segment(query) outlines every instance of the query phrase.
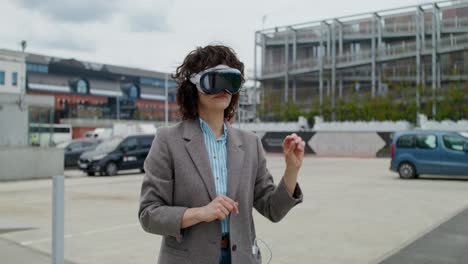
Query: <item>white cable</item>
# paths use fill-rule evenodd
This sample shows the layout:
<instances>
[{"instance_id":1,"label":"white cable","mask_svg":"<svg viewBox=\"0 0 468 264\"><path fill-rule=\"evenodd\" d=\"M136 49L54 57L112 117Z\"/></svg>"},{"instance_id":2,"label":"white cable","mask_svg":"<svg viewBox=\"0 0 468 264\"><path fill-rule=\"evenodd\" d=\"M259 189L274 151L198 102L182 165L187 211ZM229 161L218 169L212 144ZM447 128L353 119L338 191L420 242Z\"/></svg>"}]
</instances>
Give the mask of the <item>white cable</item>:
<instances>
[{"instance_id":1,"label":"white cable","mask_svg":"<svg viewBox=\"0 0 468 264\"><path fill-rule=\"evenodd\" d=\"M267 263L268 264L271 262L272 258L273 257L271 248L270 248L266 242L261 239L257 238L256 241L261 241L267 248L270 254L270 257Z\"/></svg>"}]
</instances>

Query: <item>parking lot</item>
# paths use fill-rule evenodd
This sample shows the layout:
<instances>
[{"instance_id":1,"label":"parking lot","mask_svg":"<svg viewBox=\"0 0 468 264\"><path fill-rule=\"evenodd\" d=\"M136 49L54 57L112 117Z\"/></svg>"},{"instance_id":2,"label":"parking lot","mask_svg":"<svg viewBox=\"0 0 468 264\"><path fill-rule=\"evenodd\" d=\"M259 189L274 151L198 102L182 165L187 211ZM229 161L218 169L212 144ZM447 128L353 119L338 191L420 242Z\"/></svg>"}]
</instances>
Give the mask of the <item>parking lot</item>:
<instances>
[{"instance_id":1,"label":"parking lot","mask_svg":"<svg viewBox=\"0 0 468 264\"><path fill-rule=\"evenodd\" d=\"M388 170L389 159L318 158L305 157L299 180L304 193L304 202L292 210L281 223L273 224L255 212L257 236L267 243L273 254L271 263L379 263L464 210L468 207L468 178L424 178L416 180L400 180L397 175ZM113 177L89 177L79 171L67 171L65 198L65 258L72 263L126 263L155 263L159 249L160 237L145 233L140 227L137 218L139 192L143 174L123 173ZM33 181L9 182L0 184L0 242L10 244L32 254L51 253L51 180L35 180ZM268 166L277 182L282 175L284 164L283 157L276 155L268 155ZM15 255L0 245L0 256L13 264ZM264 263L268 262L270 254L266 246L260 243ZM15 228L20 231L6 232Z\"/></svg>"}]
</instances>

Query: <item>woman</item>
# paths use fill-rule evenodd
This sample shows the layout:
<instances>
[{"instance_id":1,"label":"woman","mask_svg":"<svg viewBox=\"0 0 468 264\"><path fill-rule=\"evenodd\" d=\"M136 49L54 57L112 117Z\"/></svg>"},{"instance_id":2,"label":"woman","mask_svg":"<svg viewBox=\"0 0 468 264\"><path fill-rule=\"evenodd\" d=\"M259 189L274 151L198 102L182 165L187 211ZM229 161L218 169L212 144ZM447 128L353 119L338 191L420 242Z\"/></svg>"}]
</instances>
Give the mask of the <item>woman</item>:
<instances>
[{"instance_id":1,"label":"woman","mask_svg":"<svg viewBox=\"0 0 468 264\"><path fill-rule=\"evenodd\" d=\"M274 222L280 221L291 208L302 201L302 193L296 181L303 159L305 142L295 134L287 136L283 143L286 165L284 175L278 186L274 185L272 176L268 171L261 142L255 134L234 128L228 121L232 119L236 111L239 98L239 91L244 79L244 65L238 59L232 49L221 45L211 45L191 51L174 75L178 85L177 100L183 121L171 127L159 128L144 165L146 174L142 185L139 215L140 223L145 231L163 236L158 263L243 263L261 263L261 257L257 246L252 214L253 207L264 216Z\"/></svg>"}]
</instances>

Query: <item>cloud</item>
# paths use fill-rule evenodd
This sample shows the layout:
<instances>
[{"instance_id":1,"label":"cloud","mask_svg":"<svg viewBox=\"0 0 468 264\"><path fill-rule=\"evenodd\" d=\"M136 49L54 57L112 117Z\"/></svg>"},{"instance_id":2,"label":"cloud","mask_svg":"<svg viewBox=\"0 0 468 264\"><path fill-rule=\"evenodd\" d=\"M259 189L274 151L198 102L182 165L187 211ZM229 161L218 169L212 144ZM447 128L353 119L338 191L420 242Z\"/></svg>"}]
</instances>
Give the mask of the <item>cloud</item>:
<instances>
[{"instance_id":1,"label":"cloud","mask_svg":"<svg viewBox=\"0 0 468 264\"><path fill-rule=\"evenodd\" d=\"M111 18L111 17L117 9L119 4L119 0L109 1L104 1L82 0L78 1L74 0L19 0L18 2L19 6L34 12L37 12L51 19L59 22L78 23L82 23L100 21L106 21Z\"/></svg>"},{"instance_id":2,"label":"cloud","mask_svg":"<svg viewBox=\"0 0 468 264\"><path fill-rule=\"evenodd\" d=\"M74 38L56 38L58 39L39 40L38 45L39 46L49 49L70 50L81 52L95 52L96 50L96 45L92 42L86 41L82 41L78 39Z\"/></svg>"},{"instance_id":3,"label":"cloud","mask_svg":"<svg viewBox=\"0 0 468 264\"><path fill-rule=\"evenodd\" d=\"M120 13L123 14L127 21L128 25L130 31L135 32L165 32L169 31L170 27L168 21L168 16L173 6L174 1L166 0L160 0L156 1L152 0L145 0L133 1L129 0L124 2L120 6Z\"/></svg>"},{"instance_id":4,"label":"cloud","mask_svg":"<svg viewBox=\"0 0 468 264\"><path fill-rule=\"evenodd\" d=\"M167 20L165 16L159 16L151 14L139 14L141 15L133 16L128 18L129 28L132 32L143 32L141 33L147 32L168 31L169 27L167 23Z\"/></svg>"},{"instance_id":5,"label":"cloud","mask_svg":"<svg viewBox=\"0 0 468 264\"><path fill-rule=\"evenodd\" d=\"M113 18L118 17L123 17L129 30L133 32L144 32L167 31L169 28L167 20L167 14L172 2L168 0L161 0L157 1L151 0L141 0L137 1L127 0L99 1L89 0L18 0L17 5L22 8L48 18L53 22L74 24L93 23L99 22L110 23Z\"/></svg>"}]
</instances>

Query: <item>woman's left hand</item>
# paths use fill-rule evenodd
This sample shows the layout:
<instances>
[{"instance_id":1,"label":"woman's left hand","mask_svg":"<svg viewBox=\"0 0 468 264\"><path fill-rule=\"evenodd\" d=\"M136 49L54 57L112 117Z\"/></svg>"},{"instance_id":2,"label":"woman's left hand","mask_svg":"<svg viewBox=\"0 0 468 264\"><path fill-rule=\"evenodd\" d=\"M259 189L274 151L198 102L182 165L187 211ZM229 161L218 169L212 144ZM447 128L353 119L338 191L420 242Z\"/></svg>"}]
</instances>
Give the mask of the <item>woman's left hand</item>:
<instances>
[{"instance_id":1,"label":"woman's left hand","mask_svg":"<svg viewBox=\"0 0 468 264\"><path fill-rule=\"evenodd\" d=\"M285 159L286 163L288 169L292 169L299 170L302 164L303 158L304 157L305 143L297 134L293 133L285 138L283 142L283 151L285 155Z\"/></svg>"}]
</instances>

